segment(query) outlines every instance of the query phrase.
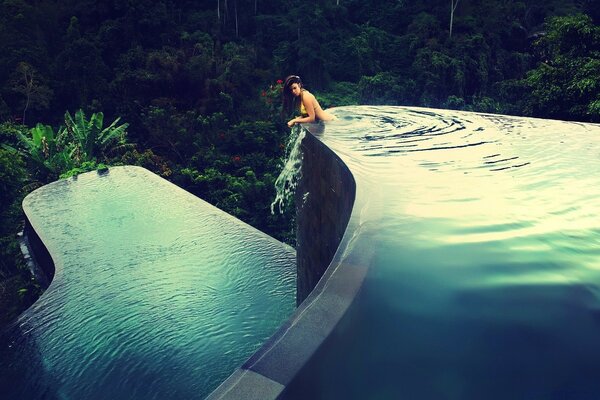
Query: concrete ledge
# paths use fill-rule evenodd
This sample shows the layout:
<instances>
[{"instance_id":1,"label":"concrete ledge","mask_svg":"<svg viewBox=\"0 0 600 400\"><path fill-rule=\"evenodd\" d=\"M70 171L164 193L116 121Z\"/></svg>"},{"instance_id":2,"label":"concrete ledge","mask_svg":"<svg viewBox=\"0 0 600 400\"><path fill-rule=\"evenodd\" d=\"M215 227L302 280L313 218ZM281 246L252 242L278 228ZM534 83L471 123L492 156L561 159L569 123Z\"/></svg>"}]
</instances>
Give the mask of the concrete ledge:
<instances>
[{"instance_id":1,"label":"concrete ledge","mask_svg":"<svg viewBox=\"0 0 600 400\"><path fill-rule=\"evenodd\" d=\"M350 223L356 194L356 184L350 171L340 158L318 139L320 125L305 126L309 132L302 143L303 156L302 177L296 193L297 215L297 261L298 281L297 300L300 305L290 319L239 369L210 395L207 399L255 399L254 394L259 389L263 400L277 398L328 337L345 313L361 287L368 268L370 255L364 253L360 259L346 260L341 257L344 248L352 241L353 229ZM240 379L249 373L253 378Z\"/></svg>"},{"instance_id":2,"label":"concrete ledge","mask_svg":"<svg viewBox=\"0 0 600 400\"><path fill-rule=\"evenodd\" d=\"M229 399L233 400L241 398L251 400L262 400L272 398L276 398L282 391L284 386L250 370L238 369L217 389L207 398L211 399L215 398L222 399Z\"/></svg>"}]
</instances>

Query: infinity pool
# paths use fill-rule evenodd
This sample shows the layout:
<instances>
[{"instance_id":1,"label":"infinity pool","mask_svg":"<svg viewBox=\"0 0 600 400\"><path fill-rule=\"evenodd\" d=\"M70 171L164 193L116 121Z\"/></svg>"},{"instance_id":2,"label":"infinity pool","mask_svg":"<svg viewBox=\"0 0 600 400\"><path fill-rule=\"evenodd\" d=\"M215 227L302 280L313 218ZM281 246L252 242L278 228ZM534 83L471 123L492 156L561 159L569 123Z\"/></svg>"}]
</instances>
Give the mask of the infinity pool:
<instances>
[{"instance_id":1,"label":"infinity pool","mask_svg":"<svg viewBox=\"0 0 600 400\"><path fill-rule=\"evenodd\" d=\"M41 187L23 201L27 217L51 254L56 267L54 279L45 293L0 339L0 397L4 399L185 399L205 397L263 343L295 309L295 253L293 249L271 238L144 169L136 167L115 167L102 177L94 172Z\"/></svg>"},{"instance_id":2,"label":"infinity pool","mask_svg":"<svg viewBox=\"0 0 600 400\"><path fill-rule=\"evenodd\" d=\"M338 120L328 124L318 138L341 157L356 178L357 196L345 241L333 262L341 268L354 268L349 259L367 257L368 271L357 297L334 330L280 397L287 399L600 399L600 160L600 125L596 125L441 110L392 107L345 107L334 110Z\"/></svg>"}]
</instances>

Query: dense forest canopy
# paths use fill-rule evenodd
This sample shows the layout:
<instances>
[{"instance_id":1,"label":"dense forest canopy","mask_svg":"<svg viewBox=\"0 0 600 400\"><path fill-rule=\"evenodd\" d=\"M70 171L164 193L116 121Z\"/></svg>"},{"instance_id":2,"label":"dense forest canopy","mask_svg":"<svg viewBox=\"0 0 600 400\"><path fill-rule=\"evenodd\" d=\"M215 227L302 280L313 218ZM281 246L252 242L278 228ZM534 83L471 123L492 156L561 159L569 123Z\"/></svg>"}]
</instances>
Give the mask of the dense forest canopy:
<instances>
[{"instance_id":1,"label":"dense forest canopy","mask_svg":"<svg viewBox=\"0 0 600 400\"><path fill-rule=\"evenodd\" d=\"M300 74L312 89L330 90L341 82L348 82L360 101L438 106L473 105L476 109L484 106L494 111L533 114L540 99L532 94L515 105L507 87L514 88L507 81L529 93L528 87L538 82L526 74L542 64L560 63L560 54L542 54L547 46L536 44L552 26L555 34L551 41L559 47L581 39L591 57L598 51L597 27L594 23L600 5L597 0L567 1L530 1L437 0L424 2L407 0L355 1L351 0L306 2L253 0L92 2L88 1L10 1L2 2L0 37L1 117L31 124L40 121L58 123L64 111L83 107L90 111L102 111L111 116L120 116L137 127L132 133L145 139L145 117L150 107L192 109L204 115L235 110L236 120L261 112L253 104L260 87L292 72ZM547 112L548 117L593 119L599 116L588 109L582 114ZM573 21L548 22L551 16L572 16ZM568 34L555 25L570 25Z\"/></svg>"},{"instance_id":2,"label":"dense forest canopy","mask_svg":"<svg viewBox=\"0 0 600 400\"><path fill-rule=\"evenodd\" d=\"M600 119L600 0L494 0L323 0L317 1L273 0L149 1L0 0L0 172L1 198L0 221L0 276L4 321L36 298L39 290L25 268L15 239L22 223L21 199L33 188L59 178L94 169L104 164L140 164L272 235L293 244L292 219L287 215L271 215L268 207L274 196L273 188L288 135L280 115L280 78L298 73L325 107L353 104L415 105L596 122Z\"/></svg>"}]
</instances>

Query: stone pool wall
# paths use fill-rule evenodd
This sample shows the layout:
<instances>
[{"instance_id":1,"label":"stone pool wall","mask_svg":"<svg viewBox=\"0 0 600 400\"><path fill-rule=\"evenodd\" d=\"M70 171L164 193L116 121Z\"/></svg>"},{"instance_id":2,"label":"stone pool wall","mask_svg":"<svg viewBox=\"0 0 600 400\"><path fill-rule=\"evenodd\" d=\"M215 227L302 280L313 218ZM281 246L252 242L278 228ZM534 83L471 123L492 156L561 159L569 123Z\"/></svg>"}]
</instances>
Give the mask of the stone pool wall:
<instances>
[{"instance_id":1,"label":"stone pool wall","mask_svg":"<svg viewBox=\"0 0 600 400\"><path fill-rule=\"evenodd\" d=\"M302 176L296 193L297 227L297 305L301 304L315 287L330 264L345 232L351 213L355 198L356 184L349 170L336 154L318 140L319 133L317 129L309 127L316 135L308 134L302 142L303 157Z\"/></svg>"},{"instance_id":2,"label":"stone pool wall","mask_svg":"<svg viewBox=\"0 0 600 400\"><path fill-rule=\"evenodd\" d=\"M299 306L295 312L264 345L211 394L208 399L266 400L278 398L333 330L356 295L364 279L367 267L362 265L345 265L336 254L342 240L346 240L345 232L351 218L356 192L356 185L352 174L339 157L319 140L321 125L307 125L309 132L302 142L303 158L302 177L296 193L297 211L297 270L298 278L297 301Z\"/></svg>"}]
</instances>

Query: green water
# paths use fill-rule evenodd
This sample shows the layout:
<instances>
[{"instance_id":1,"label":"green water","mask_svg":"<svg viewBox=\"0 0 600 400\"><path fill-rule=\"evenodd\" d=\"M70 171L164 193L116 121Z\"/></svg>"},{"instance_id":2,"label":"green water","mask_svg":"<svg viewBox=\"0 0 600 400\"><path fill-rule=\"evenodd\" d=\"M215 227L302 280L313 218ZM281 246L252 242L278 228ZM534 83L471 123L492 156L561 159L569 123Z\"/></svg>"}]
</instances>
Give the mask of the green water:
<instances>
[{"instance_id":1,"label":"green water","mask_svg":"<svg viewBox=\"0 0 600 400\"><path fill-rule=\"evenodd\" d=\"M149 172L138 167L116 167L104 176L91 173L40 188L25 199L24 208L33 226L47 247L56 265L55 277L47 291L18 321L14 328L3 334L0 353L0 391L3 399L185 399L205 397L254 352L295 309L295 254L293 250Z\"/></svg>"},{"instance_id":2,"label":"green water","mask_svg":"<svg viewBox=\"0 0 600 400\"><path fill-rule=\"evenodd\" d=\"M347 234L355 237L346 241L334 262L347 269L367 259L369 269L361 290L336 329L283 394L286 399L600 399L600 200L600 125L596 125L440 110L387 107L345 107L334 110L338 120L327 124L320 139L342 157L357 181L357 198Z\"/></svg>"}]
</instances>

